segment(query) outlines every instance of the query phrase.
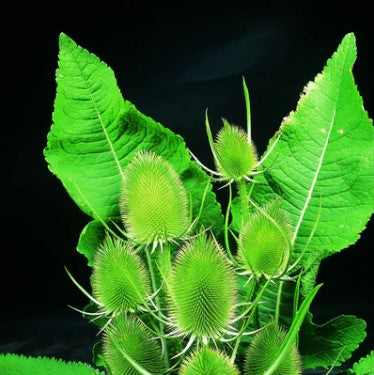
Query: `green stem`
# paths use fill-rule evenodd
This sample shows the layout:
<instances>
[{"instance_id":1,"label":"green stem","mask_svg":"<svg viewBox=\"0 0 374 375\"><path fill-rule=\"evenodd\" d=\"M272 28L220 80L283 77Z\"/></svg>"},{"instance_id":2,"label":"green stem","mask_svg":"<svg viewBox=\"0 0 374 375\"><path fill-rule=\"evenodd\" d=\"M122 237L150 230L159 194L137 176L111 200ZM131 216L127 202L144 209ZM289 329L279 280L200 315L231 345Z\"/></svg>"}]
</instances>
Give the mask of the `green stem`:
<instances>
[{"instance_id":1,"label":"green stem","mask_svg":"<svg viewBox=\"0 0 374 375\"><path fill-rule=\"evenodd\" d=\"M244 180L245 179L241 179L237 181L238 194L239 194L241 208L242 218L242 224L246 222L248 220L249 216L249 210L248 203L249 203L248 199L247 190L247 186Z\"/></svg>"},{"instance_id":2,"label":"green stem","mask_svg":"<svg viewBox=\"0 0 374 375\"><path fill-rule=\"evenodd\" d=\"M257 306L259 302L262 295L266 289L270 281L271 280L267 280L263 287L258 292L259 283L257 280L253 280L254 285L251 291L251 297L253 297L257 292L257 295L253 302L253 308L250 313L248 317L243 323L240 329L239 334L235 342L232 354L230 359L232 364L233 363L234 363L236 356L240 343L243 332L244 333L248 326L252 318L255 313L257 314ZM258 327L257 325L256 330Z\"/></svg>"},{"instance_id":3,"label":"green stem","mask_svg":"<svg viewBox=\"0 0 374 375\"><path fill-rule=\"evenodd\" d=\"M230 184L229 187L229 199L227 208L225 216L224 227L224 237L226 250L231 261L236 267L238 267L238 263L233 256L231 251L229 238L228 234L229 230L229 218L231 206L232 198L232 189Z\"/></svg>"},{"instance_id":4,"label":"green stem","mask_svg":"<svg viewBox=\"0 0 374 375\"><path fill-rule=\"evenodd\" d=\"M275 322L278 324L280 312L280 308L281 300L283 285L284 282L282 281L279 282L279 287L278 289L276 302L275 317Z\"/></svg>"},{"instance_id":5,"label":"green stem","mask_svg":"<svg viewBox=\"0 0 374 375\"><path fill-rule=\"evenodd\" d=\"M153 262L148 249L144 252L146 253L147 262L150 276L152 289L152 293L155 293L157 291L157 287L154 270L153 266ZM164 336L164 330L165 326L163 322L162 321L158 321L159 325L159 328L162 334L160 338L161 342L164 349L164 362L167 370L168 368L169 370L169 365L168 350L166 341ZM159 311L161 307L159 296L157 294L155 297L155 303L158 309ZM159 316L161 318L160 313Z\"/></svg>"}]
</instances>

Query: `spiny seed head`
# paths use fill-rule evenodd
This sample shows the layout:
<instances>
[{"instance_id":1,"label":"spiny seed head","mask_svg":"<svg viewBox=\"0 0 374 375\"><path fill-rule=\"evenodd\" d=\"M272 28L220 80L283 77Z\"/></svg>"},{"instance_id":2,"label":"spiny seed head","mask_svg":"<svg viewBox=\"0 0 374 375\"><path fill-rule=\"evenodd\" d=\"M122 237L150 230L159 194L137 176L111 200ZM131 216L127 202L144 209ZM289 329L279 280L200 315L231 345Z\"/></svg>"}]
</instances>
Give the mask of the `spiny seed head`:
<instances>
[{"instance_id":1,"label":"spiny seed head","mask_svg":"<svg viewBox=\"0 0 374 375\"><path fill-rule=\"evenodd\" d=\"M123 354L124 353L146 370L152 374L158 375L164 373L165 369L162 362L161 349L158 342L152 339L144 324L132 317L123 315L119 315L112 322L105 332L104 339L104 357L113 375L137 375L138 371L128 361Z\"/></svg>"},{"instance_id":2,"label":"spiny seed head","mask_svg":"<svg viewBox=\"0 0 374 375\"><path fill-rule=\"evenodd\" d=\"M93 293L95 298L104 305L106 312L116 314L126 311L135 311L147 301L147 296L150 292L149 280L147 272L140 257L135 254L131 246L126 242L107 237L96 253L94 262L93 273Z\"/></svg>"},{"instance_id":3,"label":"spiny seed head","mask_svg":"<svg viewBox=\"0 0 374 375\"><path fill-rule=\"evenodd\" d=\"M262 375L269 368L276 358L278 350L286 335L284 331L278 327L276 323L272 323L267 327L256 335L247 350L245 364L244 368L247 375ZM301 374L301 362L299 353L295 345L293 345L289 352L274 373L274 375L296 375Z\"/></svg>"},{"instance_id":4,"label":"spiny seed head","mask_svg":"<svg viewBox=\"0 0 374 375\"><path fill-rule=\"evenodd\" d=\"M218 244L212 239L208 238L204 233L200 233L197 237L191 240L177 255L170 279L169 288L172 319L180 331L201 338L210 338L218 336L223 329L227 326L233 316L236 297L236 281L235 274Z\"/></svg>"},{"instance_id":5,"label":"spiny seed head","mask_svg":"<svg viewBox=\"0 0 374 375\"><path fill-rule=\"evenodd\" d=\"M219 160L215 160L217 169L222 175L228 179L238 180L247 175L253 170L257 162L257 157L255 147L252 142L248 140L245 132L236 126L231 125L225 120L223 120L224 125L218 134L215 144L218 155L222 162L222 166Z\"/></svg>"},{"instance_id":6,"label":"spiny seed head","mask_svg":"<svg viewBox=\"0 0 374 375\"><path fill-rule=\"evenodd\" d=\"M136 242L140 244L150 244L156 241L161 242L165 242L171 239L181 237L185 232L189 223L189 216L186 192L182 183L171 164L159 156L151 152L139 152L124 170L124 181L122 187L122 196L120 204L123 222L130 237Z\"/></svg>"},{"instance_id":7,"label":"spiny seed head","mask_svg":"<svg viewBox=\"0 0 374 375\"><path fill-rule=\"evenodd\" d=\"M218 351L211 349L207 347L203 347L202 349L194 353L184 360L178 375L239 375L239 372L235 365L231 363L228 357L222 353Z\"/></svg>"},{"instance_id":8,"label":"spiny seed head","mask_svg":"<svg viewBox=\"0 0 374 375\"><path fill-rule=\"evenodd\" d=\"M290 241L292 234L290 223L285 211L281 209L278 201L275 201L258 212L254 213L246 224L242 228L239 235L238 259L244 268L250 271L257 277L264 276L267 278L275 277L283 274L287 266L290 254Z\"/></svg>"}]
</instances>

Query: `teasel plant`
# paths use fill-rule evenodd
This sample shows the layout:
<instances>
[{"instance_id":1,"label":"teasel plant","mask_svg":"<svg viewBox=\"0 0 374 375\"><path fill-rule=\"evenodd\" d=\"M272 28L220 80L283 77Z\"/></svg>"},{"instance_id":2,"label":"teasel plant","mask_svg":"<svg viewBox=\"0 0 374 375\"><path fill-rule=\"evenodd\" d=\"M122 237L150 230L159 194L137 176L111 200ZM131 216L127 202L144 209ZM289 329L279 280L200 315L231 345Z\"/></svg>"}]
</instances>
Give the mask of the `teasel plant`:
<instances>
[{"instance_id":1,"label":"teasel plant","mask_svg":"<svg viewBox=\"0 0 374 375\"><path fill-rule=\"evenodd\" d=\"M89 309L81 310L71 307L101 327L98 334L103 336L101 359L112 375L143 374L143 375L177 373L183 375L225 374L232 375L243 373L248 375L267 374L292 375L301 373L301 362L297 347L298 332L310 305L320 286L315 287L299 305L300 277L302 269L299 265L309 243L297 257L293 256L293 229L287 214L282 208L282 199L275 200L262 207L250 198L255 175L265 172L260 166L273 150L279 139L279 134L260 161L251 138L250 104L247 86L243 78L243 85L247 116L247 133L223 119L223 127L214 142L206 112L206 131L216 167L215 171L204 166L192 155L210 174L210 181L226 184L229 196L223 233L217 237L199 222L207 191L207 185L197 216L192 216L192 202L182 181L172 165L161 155L143 150L136 153L124 169L119 205L123 222L107 228L106 236L95 255L92 277L92 294L83 288L67 269L68 275L90 301ZM287 331L279 320L283 282L294 283L294 316ZM259 309L264 295L271 284L279 285L275 312L265 322L259 319ZM243 216L240 229L237 233L230 229L230 213L234 182L239 195L238 203ZM312 239L318 219L309 235Z\"/></svg>"}]
</instances>

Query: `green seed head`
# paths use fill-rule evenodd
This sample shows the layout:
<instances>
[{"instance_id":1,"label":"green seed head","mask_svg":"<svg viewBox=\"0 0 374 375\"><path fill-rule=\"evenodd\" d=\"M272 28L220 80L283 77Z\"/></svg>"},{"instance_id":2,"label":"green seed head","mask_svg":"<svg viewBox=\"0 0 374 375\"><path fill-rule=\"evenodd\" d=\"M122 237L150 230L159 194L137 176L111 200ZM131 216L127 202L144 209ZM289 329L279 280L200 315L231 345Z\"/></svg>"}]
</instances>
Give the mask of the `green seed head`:
<instances>
[{"instance_id":1,"label":"green seed head","mask_svg":"<svg viewBox=\"0 0 374 375\"><path fill-rule=\"evenodd\" d=\"M267 278L275 277L283 274L286 269L290 254L291 227L285 211L280 208L278 201L273 203L254 214L242 228L239 235L239 241L238 258L243 267L251 272L257 277L264 276Z\"/></svg>"},{"instance_id":2,"label":"green seed head","mask_svg":"<svg viewBox=\"0 0 374 375\"><path fill-rule=\"evenodd\" d=\"M121 315L116 317L106 331L104 337L104 357L113 375L135 375L139 374L125 356L129 357L139 365L152 374L156 375L164 373L165 369L162 362L161 349L157 341L153 340L150 334L142 323L134 318Z\"/></svg>"},{"instance_id":3,"label":"green seed head","mask_svg":"<svg viewBox=\"0 0 374 375\"><path fill-rule=\"evenodd\" d=\"M205 346L204 348L194 353L189 357L185 359L179 371L179 375L239 375L239 372L235 365L231 363L228 357L220 352L211 349Z\"/></svg>"},{"instance_id":4,"label":"green seed head","mask_svg":"<svg viewBox=\"0 0 374 375\"><path fill-rule=\"evenodd\" d=\"M215 241L206 237L205 233L201 233L178 252L172 272L169 287L171 303L171 314L176 326L183 332L202 338L216 337L229 323L233 316L236 297L236 281L235 274L219 246Z\"/></svg>"},{"instance_id":5,"label":"green seed head","mask_svg":"<svg viewBox=\"0 0 374 375\"><path fill-rule=\"evenodd\" d=\"M269 368L276 358L279 348L285 337L285 332L278 327L274 322L255 336L248 349L246 354L245 367L244 365L246 375L262 375ZM273 374L276 375L296 375L301 374L301 363L298 351L295 344Z\"/></svg>"},{"instance_id":6,"label":"green seed head","mask_svg":"<svg viewBox=\"0 0 374 375\"><path fill-rule=\"evenodd\" d=\"M218 134L215 144L217 152L222 163L222 166L219 160L216 160L216 168L222 175L228 179L238 180L247 175L253 170L257 162L257 157L255 147L250 140L248 141L246 133L241 129L235 126L231 125L225 120L223 120L224 125Z\"/></svg>"},{"instance_id":7,"label":"green seed head","mask_svg":"<svg viewBox=\"0 0 374 375\"><path fill-rule=\"evenodd\" d=\"M183 235L188 227L189 221L187 198L183 185L171 164L156 154L149 152L139 152L134 158L126 167L124 171L124 182L122 186L122 198L120 203L123 222L130 237L136 242L142 244L150 244L156 241L161 242L165 242Z\"/></svg>"},{"instance_id":8,"label":"green seed head","mask_svg":"<svg viewBox=\"0 0 374 375\"><path fill-rule=\"evenodd\" d=\"M93 293L95 298L104 305L106 312L117 314L121 312L138 310L140 306L146 303L147 296L150 292L149 281L147 272L140 257L134 253L130 245L126 242L117 240L107 237L97 252L95 257L93 271Z\"/></svg>"}]
</instances>

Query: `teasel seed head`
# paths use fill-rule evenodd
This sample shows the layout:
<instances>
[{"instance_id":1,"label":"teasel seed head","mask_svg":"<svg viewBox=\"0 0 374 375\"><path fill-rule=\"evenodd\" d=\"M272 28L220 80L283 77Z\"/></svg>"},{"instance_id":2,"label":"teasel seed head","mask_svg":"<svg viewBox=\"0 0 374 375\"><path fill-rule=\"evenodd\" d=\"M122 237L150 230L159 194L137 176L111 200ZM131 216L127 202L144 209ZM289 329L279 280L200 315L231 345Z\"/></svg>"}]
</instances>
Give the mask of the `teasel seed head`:
<instances>
[{"instance_id":1,"label":"teasel seed head","mask_svg":"<svg viewBox=\"0 0 374 375\"><path fill-rule=\"evenodd\" d=\"M276 323L272 323L256 335L247 350L245 364L244 366L246 375L262 375L272 364L276 358L278 350L284 339L286 334ZM275 371L273 375L298 375L302 373L300 356L296 347L294 344L287 355Z\"/></svg>"},{"instance_id":2,"label":"teasel seed head","mask_svg":"<svg viewBox=\"0 0 374 375\"><path fill-rule=\"evenodd\" d=\"M136 154L132 161L128 164L124 170L124 181L122 187L122 191L120 205L123 222L130 238L134 240L136 243L145 245L160 242L166 242L172 239L181 237L187 230L189 223L188 201L185 189L179 177L169 162L154 153L146 151L141 151Z\"/></svg>"},{"instance_id":3,"label":"teasel seed head","mask_svg":"<svg viewBox=\"0 0 374 375\"><path fill-rule=\"evenodd\" d=\"M116 317L108 327L105 332L104 337L104 358L110 369L112 375L136 375L139 373L128 360L126 356L130 357L133 361L152 374L159 375L165 373L165 369L163 364L160 346L158 342L152 339L151 335L143 323L131 316L126 316L122 314Z\"/></svg>"},{"instance_id":4,"label":"teasel seed head","mask_svg":"<svg viewBox=\"0 0 374 375\"><path fill-rule=\"evenodd\" d=\"M180 332L190 335L204 341L210 338L219 337L221 333L229 324L234 314L237 290L236 281L236 276L221 248L215 240L207 237L205 233L201 232L181 249L177 255L173 267L169 284L170 304L172 322Z\"/></svg>"},{"instance_id":5,"label":"teasel seed head","mask_svg":"<svg viewBox=\"0 0 374 375\"><path fill-rule=\"evenodd\" d=\"M205 374L214 375L238 375L240 374L238 370L235 365L231 363L228 357L224 354L216 350L211 349L207 347L203 347L203 348L193 353L183 361L182 365L179 372L179 375L207 375Z\"/></svg>"},{"instance_id":6,"label":"teasel seed head","mask_svg":"<svg viewBox=\"0 0 374 375\"><path fill-rule=\"evenodd\" d=\"M245 132L237 126L231 125L225 120L223 120L224 127L218 133L215 145L219 158L222 162L222 166L218 159L215 160L217 171L229 180L238 180L250 174L250 173L254 168L257 163L257 156L254 144L249 140L248 140Z\"/></svg>"},{"instance_id":7,"label":"teasel seed head","mask_svg":"<svg viewBox=\"0 0 374 375\"><path fill-rule=\"evenodd\" d=\"M93 292L94 296L104 307L106 313L111 313L114 315L127 311L136 311L147 302L147 297L150 293L150 287L148 273L140 257L134 253L133 249L129 243L107 236L95 255L93 270Z\"/></svg>"},{"instance_id":8,"label":"teasel seed head","mask_svg":"<svg viewBox=\"0 0 374 375\"><path fill-rule=\"evenodd\" d=\"M290 256L292 232L290 222L286 213L280 206L279 201L275 201L253 214L242 228L239 235L238 259L243 268L251 272L257 277L265 276L267 278L277 277L283 274L287 267Z\"/></svg>"}]
</instances>

